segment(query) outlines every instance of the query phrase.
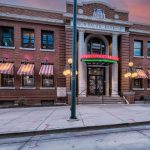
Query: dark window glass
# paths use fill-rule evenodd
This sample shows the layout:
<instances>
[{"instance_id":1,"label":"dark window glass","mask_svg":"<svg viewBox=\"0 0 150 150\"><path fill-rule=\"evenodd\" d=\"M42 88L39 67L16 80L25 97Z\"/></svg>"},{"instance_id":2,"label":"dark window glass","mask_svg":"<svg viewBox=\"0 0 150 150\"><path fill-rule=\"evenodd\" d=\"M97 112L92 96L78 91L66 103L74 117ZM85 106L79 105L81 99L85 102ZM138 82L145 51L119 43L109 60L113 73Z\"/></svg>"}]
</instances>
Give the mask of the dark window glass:
<instances>
[{"instance_id":1,"label":"dark window glass","mask_svg":"<svg viewBox=\"0 0 150 150\"><path fill-rule=\"evenodd\" d=\"M147 80L148 88L150 88L150 79Z\"/></svg>"},{"instance_id":2,"label":"dark window glass","mask_svg":"<svg viewBox=\"0 0 150 150\"><path fill-rule=\"evenodd\" d=\"M105 44L101 39L97 38L91 38L93 39L89 40L88 45L87 43L88 54L106 54L106 48Z\"/></svg>"},{"instance_id":3,"label":"dark window glass","mask_svg":"<svg viewBox=\"0 0 150 150\"><path fill-rule=\"evenodd\" d=\"M140 79L134 79L134 88L142 88L143 86L142 81L144 80Z\"/></svg>"},{"instance_id":4,"label":"dark window glass","mask_svg":"<svg viewBox=\"0 0 150 150\"><path fill-rule=\"evenodd\" d=\"M52 76L48 76L50 77L46 76L42 76L42 87L54 87L54 77Z\"/></svg>"},{"instance_id":5,"label":"dark window glass","mask_svg":"<svg viewBox=\"0 0 150 150\"><path fill-rule=\"evenodd\" d=\"M42 33L41 37L42 35L41 40L42 40L41 43L42 41L41 45L42 47L40 48L45 49L54 49L54 32L50 31L42 31L41 35Z\"/></svg>"},{"instance_id":6,"label":"dark window glass","mask_svg":"<svg viewBox=\"0 0 150 150\"><path fill-rule=\"evenodd\" d=\"M0 45L3 46L9 47L14 46L14 40L13 36L14 30L12 27L0 27Z\"/></svg>"},{"instance_id":7,"label":"dark window glass","mask_svg":"<svg viewBox=\"0 0 150 150\"><path fill-rule=\"evenodd\" d=\"M27 48L34 48L34 30L28 29L22 29L22 47Z\"/></svg>"},{"instance_id":8,"label":"dark window glass","mask_svg":"<svg viewBox=\"0 0 150 150\"><path fill-rule=\"evenodd\" d=\"M141 41L134 41L134 56L143 56L143 42Z\"/></svg>"},{"instance_id":9,"label":"dark window glass","mask_svg":"<svg viewBox=\"0 0 150 150\"><path fill-rule=\"evenodd\" d=\"M150 42L148 42L147 45L147 56L150 57Z\"/></svg>"},{"instance_id":10,"label":"dark window glass","mask_svg":"<svg viewBox=\"0 0 150 150\"><path fill-rule=\"evenodd\" d=\"M2 74L1 77L1 87L13 87L14 85L14 77L15 76L11 75Z\"/></svg>"},{"instance_id":11,"label":"dark window glass","mask_svg":"<svg viewBox=\"0 0 150 150\"><path fill-rule=\"evenodd\" d=\"M22 86L25 87L34 87L35 85L34 76L30 76L24 75L22 77Z\"/></svg>"}]
</instances>

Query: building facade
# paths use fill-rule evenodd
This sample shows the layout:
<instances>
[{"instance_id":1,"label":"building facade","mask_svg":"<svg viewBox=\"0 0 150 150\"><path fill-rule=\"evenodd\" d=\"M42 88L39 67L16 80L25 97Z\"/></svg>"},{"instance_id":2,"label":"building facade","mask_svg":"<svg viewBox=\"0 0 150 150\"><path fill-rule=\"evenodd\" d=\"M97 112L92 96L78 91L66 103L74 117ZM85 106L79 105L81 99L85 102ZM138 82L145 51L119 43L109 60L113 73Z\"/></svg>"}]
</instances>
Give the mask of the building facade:
<instances>
[{"instance_id":1,"label":"building facade","mask_svg":"<svg viewBox=\"0 0 150 150\"><path fill-rule=\"evenodd\" d=\"M70 90L70 75L66 76L63 75L64 70L68 67L68 59L72 57L72 31L73 5L72 1L67 1L66 6L66 12L62 12L43 10L33 8L29 8L0 4L0 104L33 105L60 103L70 103L67 94ZM129 21L129 12L119 10L106 3L95 1L84 1L78 3L77 11L78 15L77 28L77 83L77 94L79 97L96 96L103 95L115 97L121 96L132 89L135 93L135 99L140 100L144 95L148 95L150 90L149 70L150 56L150 25L135 23ZM132 83L130 82L129 78L125 78L125 74L129 69L128 64L131 60L134 64L134 69L137 74Z\"/></svg>"}]
</instances>

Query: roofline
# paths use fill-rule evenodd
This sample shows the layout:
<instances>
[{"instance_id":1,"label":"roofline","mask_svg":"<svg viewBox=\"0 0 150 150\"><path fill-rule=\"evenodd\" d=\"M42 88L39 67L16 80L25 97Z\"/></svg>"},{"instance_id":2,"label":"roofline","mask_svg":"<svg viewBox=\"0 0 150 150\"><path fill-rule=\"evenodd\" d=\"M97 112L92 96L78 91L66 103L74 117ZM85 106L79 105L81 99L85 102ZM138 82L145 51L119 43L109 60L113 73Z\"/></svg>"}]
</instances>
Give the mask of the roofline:
<instances>
[{"instance_id":1,"label":"roofline","mask_svg":"<svg viewBox=\"0 0 150 150\"><path fill-rule=\"evenodd\" d=\"M62 14L66 11L52 10L44 9L31 7L25 6L16 5L8 4L0 3L0 6L8 7L17 8L30 10L37 11L45 12L52 13Z\"/></svg>"},{"instance_id":2,"label":"roofline","mask_svg":"<svg viewBox=\"0 0 150 150\"><path fill-rule=\"evenodd\" d=\"M150 27L150 24L146 23L138 22L134 21L133 23L132 21L133 25L139 25L146 26Z\"/></svg>"},{"instance_id":3,"label":"roofline","mask_svg":"<svg viewBox=\"0 0 150 150\"><path fill-rule=\"evenodd\" d=\"M85 4L99 3L98 4L100 3L112 9L113 9L118 12L129 13L129 11L124 10L120 10L110 4L106 2L103 2L99 0L92 0L88 1L78 2L77 5L82 6ZM66 0L66 3L69 4L73 4L73 1L71 0Z\"/></svg>"}]
</instances>

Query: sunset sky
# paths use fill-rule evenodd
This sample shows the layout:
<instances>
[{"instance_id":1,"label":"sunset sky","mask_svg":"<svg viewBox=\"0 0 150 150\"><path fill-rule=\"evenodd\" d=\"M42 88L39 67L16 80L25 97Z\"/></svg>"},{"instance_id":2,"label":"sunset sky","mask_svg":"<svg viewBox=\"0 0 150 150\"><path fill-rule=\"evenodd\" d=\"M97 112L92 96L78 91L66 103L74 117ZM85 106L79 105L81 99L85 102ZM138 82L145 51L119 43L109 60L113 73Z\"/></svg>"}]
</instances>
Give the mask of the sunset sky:
<instances>
[{"instance_id":1,"label":"sunset sky","mask_svg":"<svg viewBox=\"0 0 150 150\"><path fill-rule=\"evenodd\" d=\"M150 24L150 0L100 0L112 4L119 9L121 9L125 10L130 11L130 21L133 21L146 23ZM66 0L0 0L0 3L5 3L9 4L20 5L34 7L39 8L60 10L65 11L65 4Z\"/></svg>"}]
</instances>

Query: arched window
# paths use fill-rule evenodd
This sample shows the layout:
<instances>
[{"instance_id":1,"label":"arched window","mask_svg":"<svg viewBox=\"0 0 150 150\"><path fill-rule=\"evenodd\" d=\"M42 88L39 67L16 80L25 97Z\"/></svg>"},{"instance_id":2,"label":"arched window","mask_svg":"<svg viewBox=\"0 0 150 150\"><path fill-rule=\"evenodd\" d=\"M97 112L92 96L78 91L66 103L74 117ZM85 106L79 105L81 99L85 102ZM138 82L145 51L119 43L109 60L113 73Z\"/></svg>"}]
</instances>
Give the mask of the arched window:
<instances>
[{"instance_id":1,"label":"arched window","mask_svg":"<svg viewBox=\"0 0 150 150\"><path fill-rule=\"evenodd\" d=\"M87 46L88 54L106 54L106 46L104 42L104 41L99 38L93 38L89 40Z\"/></svg>"}]
</instances>

